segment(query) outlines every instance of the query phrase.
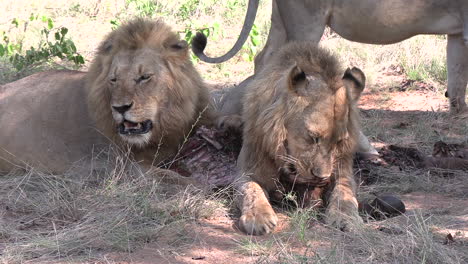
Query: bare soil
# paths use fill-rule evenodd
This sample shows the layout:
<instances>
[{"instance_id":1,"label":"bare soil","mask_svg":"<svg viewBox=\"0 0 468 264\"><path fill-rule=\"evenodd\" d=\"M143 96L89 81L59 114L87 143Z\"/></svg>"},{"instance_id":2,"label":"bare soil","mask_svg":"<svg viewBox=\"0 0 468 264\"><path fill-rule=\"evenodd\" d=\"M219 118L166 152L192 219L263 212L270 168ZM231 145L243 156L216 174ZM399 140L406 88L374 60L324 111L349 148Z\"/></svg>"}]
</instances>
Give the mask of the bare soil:
<instances>
[{"instance_id":1,"label":"bare soil","mask_svg":"<svg viewBox=\"0 0 468 264\"><path fill-rule=\"evenodd\" d=\"M247 236L237 228L239 213L231 204L205 218L198 218L165 228L150 239L143 247L122 252L103 250L101 257L39 261L43 263L161 263L331 263L420 263L422 259L430 258L424 263L466 263L468 259L468 171L432 170L419 167L411 163L411 155L392 153L395 163L389 160L388 146L392 145L415 149L422 155L431 155L434 143L440 140L450 143L467 143L468 128L466 119L450 116L447 111L447 101L442 94L425 83L411 82L398 75L388 75L381 78L392 78L394 83L400 84L389 88L377 81L374 88L364 93L359 103L364 131L387 163L357 160L355 170L359 185L358 200L368 201L381 194L390 193L401 198L406 207L406 214L378 221L369 218L362 233L344 232L327 226L320 221L320 217L309 212L275 207L280 219L279 225L273 233L265 236ZM237 138L222 134L218 131L202 128L189 140L181 151L179 159L185 166L175 163L178 173L194 176L207 185L225 185L232 182L235 158ZM20 225L15 223L23 212L12 212L0 201L1 208L0 221L2 227L13 226L34 232L50 229L50 224L39 219ZM0 255L4 250L8 239L0 238ZM33 259L28 263L39 263Z\"/></svg>"},{"instance_id":2,"label":"bare soil","mask_svg":"<svg viewBox=\"0 0 468 264\"><path fill-rule=\"evenodd\" d=\"M149 244L142 249L130 254L109 254L110 259L118 260L118 263L202 263L217 263L221 264L240 263L278 263L275 255L265 256L263 252L241 250L239 241L251 240L257 243L268 241L284 232L291 232L286 215L280 213L280 225L273 234L257 237L247 236L236 228L236 222L237 218L222 216L204 220L192 225L185 227L184 234L185 243L177 240L177 234L168 234L158 242ZM435 229L436 238L441 244L445 243L447 234L452 234L456 243L451 246L460 247L460 251L468 248L468 199L460 199L432 193L415 192L403 195L401 197L407 208L406 216L399 216L383 222L375 222L368 224L376 230L387 231L382 226L391 226L398 231L405 229L407 216L413 215L422 212L426 214L443 214L449 219L451 228ZM303 245L299 242L291 239L288 246L298 254L315 254L312 252L306 252L308 247ZM308 242L316 246L314 250L319 252L330 246L325 241L317 240ZM324 226L316 222L312 227L319 232L331 232Z\"/></svg>"},{"instance_id":3,"label":"bare soil","mask_svg":"<svg viewBox=\"0 0 468 264\"><path fill-rule=\"evenodd\" d=\"M166 226L142 248L107 252L104 247L101 255L85 251L79 256L66 256L54 253L21 260L22 252L12 252L9 259L7 250L11 244L18 243L21 251L45 252L40 247L52 248L45 239L60 233L60 228L73 224L74 218L61 221L40 212L16 211L6 205L14 198L8 196L10 189L0 194L0 263L259 263L468 263L468 172L423 169L407 164L392 163L384 166L379 162L356 162L355 174L360 184L358 195L360 200L367 201L382 193L391 193L400 197L406 206L406 214L378 221L367 221L363 233L347 233L325 226L312 213L309 218L306 212L276 208L280 221L274 233L264 236L246 236L236 226L239 214L231 204L206 218L197 218ZM442 85L407 80L400 64L403 56L415 66L427 59L426 64L436 61L445 62L445 40L440 38L427 39L423 36L413 38L403 43L383 46L358 44L332 36L321 41L328 47L340 47L336 53L348 66L359 66L371 80L360 101L363 130L377 149L382 150L391 145L417 149L424 155L431 155L434 143L440 140L449 143L468 142L468 119L449 116L447 100L438 89ZM66 26L78 49L88 62L92 59L97 44L110 30L110 20L123 20L136 14L135 9L125 10L125 3L138 1L81 1L46 0L42 1L6 0L5 5L5 16L0 17L0 31L5 30L9 36L14 37L15 32L23 33L23 25L15 31L11 23L13 18L28 21L31 13L52 16L56 27ZM189 166L178 169L181 174L192 175L205 183L215 185L228 183L234 167L233 149L220 151L216 146L218 141L224 144L228 139L220 140L217 134L213 140L213 131L200 131L206 138L195 137L185 151L196 150L190 155L182 151L181 159ZM225 29L217 39L211 36L207 50L213 55L222 54L236 41L245 10L238 7L238 14L223 17L219 4L213 6L219 14L196 14L190 18L190 26L199 27L210 21L218 21ZM253 63L241 58L249 50L245 49L228 63L215 65L198 62L197 67L205 80L220 83L242 81L253 71ZM258 48L262 47L268 33L271 1L261 1L262 8L256 23L261 32L262 41ZM178 7L169 11L165 20L182 33L188 26L177 18ZM37 41L43 25L39 23L34 31L25 37L24 48ZM12 76L11 69L0 66L0 73L7 73L1 84L31 73L23 71ZM21 239L25 237L33 241L34 249L24 249ZM181 6L186 1L155 1L159 3ZM109 208L109 199L104 202L94 201L101 208ZM70 198L70 211L75 208L74 200ZM20 193L17 200L29 197ZM213 163L209 158L218 155ZM55 214L68 216L69 212ZM134 194L132 187L127 193ZM113 200L120 201L118 195ZM378 73L382 66L387 67ZM79 197L85 200L90 197Z\"/></svg>"},{"instance_id":4,"label":"bare soil","mask_svg":"<svg viewBox=\"0 0 468 264\"><path fill-rule=\"evenodd\" d=\"M329 234L322 237L318 236L311 238L305 243L294 235L297 231L291 224L291 212L277 208L280 218L279 224L274 233L264 236L247 236L237 229L238 211L228 215L224 214L211 217L186 226L182 230L161 234L160 239L135 252L122 254L109 254L108 258L121 263L280 263L285 250L289 254L312 258L331 250L331 244L327 240L338 232L313 219L308 227L318 234ZM431 136L418 137L411 128L419 126L430 116L431 126L436 133L443 134L456 142L466 140L466 134L457 134L451 130L449 120L457 120L449 118L446 99L438 92L431 90L430 85L411 82L412 89L405 88L408 82L399 76L390 76L384 78L400 78L402 86L383 92L366 92L359 102L365 126L369 124L378 124L385 132L385 136L380 138L378 133L369 133L375 146L380 149L392 143L404 146L411 146L429 155L433 142ZM414 224L408 218L420 216L433 217L437 223L430 228L436 243L462 251L468 250L468 192L463 195L456 193L442 193L436 191L414 191L407 193L397 193L406 206L406 214L381 221L371 221L365 224L376 232L398 234L407 232L408 226ZM378 169L379 165L369 163L367 169ZM412 174L411 166L406 168L404 173ZM250 243L257 245L250 248L246 245ZM468 178L468 171L461 174ZM393 165L390 169L401 170ZM461 186L468 191L468 185ZM454 122L467 122L462 119ZM414 172L419 169L414 167ZM371 179L368 184L373 184Z\"/></svg>"}]
</instances>

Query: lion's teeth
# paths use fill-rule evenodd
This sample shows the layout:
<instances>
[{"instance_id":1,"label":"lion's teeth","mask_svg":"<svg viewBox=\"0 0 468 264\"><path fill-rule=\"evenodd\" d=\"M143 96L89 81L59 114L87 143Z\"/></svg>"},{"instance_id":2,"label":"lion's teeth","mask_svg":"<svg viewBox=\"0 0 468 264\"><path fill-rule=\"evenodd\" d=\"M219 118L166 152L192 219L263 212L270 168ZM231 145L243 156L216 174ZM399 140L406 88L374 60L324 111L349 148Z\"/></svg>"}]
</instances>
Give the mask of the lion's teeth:
<instances>
[{"instance_id":1,"label":"lion's teeth","mask_svg":"<svg viewBox=\"0 0 468 264\"><path fill-rule=\"evenodd\" d=\"M125 129L126 128L133 128L131 129L139 128L140 124L141 123L126 122L124 122Z\"/></svg>"}]
</instances>

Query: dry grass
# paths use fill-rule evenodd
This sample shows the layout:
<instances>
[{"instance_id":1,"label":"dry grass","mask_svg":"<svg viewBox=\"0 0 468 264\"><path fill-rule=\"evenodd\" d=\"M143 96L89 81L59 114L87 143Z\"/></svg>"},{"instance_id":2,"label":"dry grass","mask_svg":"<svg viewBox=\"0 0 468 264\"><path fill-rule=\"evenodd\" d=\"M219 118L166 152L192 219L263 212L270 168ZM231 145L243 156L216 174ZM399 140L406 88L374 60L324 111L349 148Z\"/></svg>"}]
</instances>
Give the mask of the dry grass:
<instances>
[{"instance_id":1,"label":"dry grass","mask_svg":"<svg viewBox=\"0 0 468 264\"><path fill-rule=\"evenodd\" d=\"M176 30L180 32L182 37L187 29L199 29L213 26L219 23L219 29L210 37L207 51L214 56L224 54L235 42L241 29L241 24L237 21L243 21L247 2L237 0L221 1L205 0L201 1L195 0L155 1L145 0L93 1L75 0L71 2L63 0L53 1L47 0L32 2L24 0L15 1L7 0L0 0L0 4L5 7L4 14L0 19L0 33L5 32L13 42L22 42L24 49L34 46L42 40L39 38L43 23L39 21L29 22L30 13L44 15L53 18L55 27L66 26L69 30L68 35L73 39L79 52L84 56L87 63L83 69L85 70L92 58L97 45L112 28L111 21L124 21L135 16L145 16L149 12L153 18L161 17ZM241 57L250 50L246 47L236 56L228 62L216 65L199 62L198 66L204 78L208 80L227 82L238 82L253 73L253 63ZM271 1L261 1L260 11L255 22L259 30L261 39L259 48L263 46L269 27L270 9ZM0 84L26 76L28 74L4 73L0 73ZM17 29L10 22L15 18L21 23ZM0 60L0 70L7 67L8 63ZM182 6L187 6L188 11L183 11ZM145 7L144 3L149 3L150 8Z\"/></svg>"},{"instance_id":2,"label":"dry grass","mask_svg":"<svg viewBox=\"0 0 468 264\"><path fill-rule=\"evenodd\" d=\"M69 173L62 175L48 175L32 170L22 175L9 175L1 177L0 192L2 199L2 224L0 230L2 240L5 247L0 259L5 263L20 262L30 259L40 260L55 259L66 259L76 256L86 255L92 257L111 250L130 252L144 244L155 240L160 232L175 227L179 229L185 222L210 216L218 208L218 203L209 203L210 199L202 191L192 187L185 188L162 184L158 178L153 178L141 172L138 165L132 162L125 156L118 156L116 159L92 168L73 168Z\"/></svg>"},{"instance_id":3,"label":"dry grass","mask_svg":"<svg viewBox=\"0 0 468 264\"><path fill-rule=\"evenodd\" d=\"M463 244L448 246L443 244L443 237L434 235L434 227L442 228L450 225L441 223L440 216L427 215L420 210L400 217L377 222L371 222L360 229L347 233L322 225L310 217L310 211L298 211L289 219L293 223L288 229L264 239L253 237L247 237L238 242L238 251L247 256L257 256L255 263L448 263L465 263L468 259L468 254L462 250L466 247L466 240Z\"/></svg>"},{"instance_id":4,"label":"dry grass","mask_svg":"<svg viewBox=\"0 0 468 264\"><path fill-rule=\"evenodd\" d=\"M333 34L327 39L321 42L321 45L331 50L341 59L344 65L351 66L355 66L361 68L366 74L368 85L375 92L381 92L386 88L395 86L383 79L382 73L394 68L400 67L408 79L428 82L434 85L441 91L445 89L446 81L446 36L434 36L426 35L416 36L407 40L391 45L374 45L351 42Z\"/></svg>"},{"instance_id":5,"label":"dry grass","mask_svg":"<svg viewBox=\"0 0 468 264\"><path fill-rule=\"evenodd\" d=\"M364 111L361 120L364 134L368 136L372 141L387 144L402 145L416 147L421 150L427 155L431 154L434 142L441 140L447 142L463 142L466 138L468 127L463 121L451 118L449 114L445 112L423 111L400 111L402 112L388 110L372 109ZM402 129L398 127L399 123L406 126ZM425 102L418 102L422 104ZM381 97L386 95L380 95Z\"/></svg>"}]
</instances>

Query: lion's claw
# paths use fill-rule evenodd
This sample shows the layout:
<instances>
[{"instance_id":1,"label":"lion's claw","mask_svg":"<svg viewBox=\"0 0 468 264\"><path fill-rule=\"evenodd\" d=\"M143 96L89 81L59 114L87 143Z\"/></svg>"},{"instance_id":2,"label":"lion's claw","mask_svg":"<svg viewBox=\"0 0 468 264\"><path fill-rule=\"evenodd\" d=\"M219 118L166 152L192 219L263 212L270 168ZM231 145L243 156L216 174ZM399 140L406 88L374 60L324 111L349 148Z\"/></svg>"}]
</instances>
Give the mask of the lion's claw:
<instances>
[{"instance_id":1,"label":"lion's claw","mask_svg":"<svg viewBox=\"0 0 468 264\"><path fill-rule=\"evenodd\" d=\"M327 212L325 218L325 222L329 225L341 230L342 231L350 231L354 229L356 227L363 224L363 222L362 218L358 215L357 210L348 213L340 211L337 209L330 208Z\"/></svg>"},{"instance_id":2,"label":"lion's claw","mask_svg":"<svg viewBox=\"0 0 468 264\"><path fill-rule=\"evenodd\" d=\"M223 130L227 130L242 131L243 121L241 116L239 115L228 115L230 116L226 116L219 118L219 120L217 122L217 128Z\"/></svg>"},{"instance_id":3,"label":"lion's claw","mask_svg":"<svg viewBox=\"0 0 468 264\"><path fill-rule=\"evenodd\" d=\"M241 229L248 234L255 235L260 235L267 234L273 231L277 224L278 219L274 211L270 207L269 210L263 210L263 212L250 212L243 214L239 220L239 224Z\"/></svg>"}]
</instances>

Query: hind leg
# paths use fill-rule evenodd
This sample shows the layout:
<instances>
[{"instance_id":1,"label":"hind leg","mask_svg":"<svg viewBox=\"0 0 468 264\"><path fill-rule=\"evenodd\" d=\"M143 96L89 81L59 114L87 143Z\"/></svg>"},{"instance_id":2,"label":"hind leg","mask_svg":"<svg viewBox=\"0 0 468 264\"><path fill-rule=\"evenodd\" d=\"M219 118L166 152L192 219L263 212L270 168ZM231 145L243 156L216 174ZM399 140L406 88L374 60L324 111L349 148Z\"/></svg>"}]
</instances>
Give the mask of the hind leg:
<instances>
[{"instance_id":1,"label":"hind leg","mask_svg":"<svg viewBox=\"0 0 468 264\"><path fill-rule=\"evenodd\" d=\"M243 123L242 119L243 97L245 93L245 88L252 80L254 76L250 76L238 85L233 87L226 92L222 97L219 108L219 116L217 120L217 127L223 130L232 130L241 132Z\"/></svg>"},{"instance_id":2,"label":"hind leg","mask_svg":"<svg viewBox=\"0 0 468 264\"><path fill-rule=\"evenodd\" d=\"M148 176L155 177L161 181L162 183L178 185L185 186L192 185L196 187L198 187L202 189L204 186L203 186L198 182L197 182L195 178L189 177L185 177L174 171L173 171L166 169L154 167L142 166L144 170L145 169L149 169L144 173Z\"/></svg>"},{"instance_id":3,"label":"hind leg","mask_svg":"<svg viewBox=\"0 0 468 264\"><path fill-rule=\"evenodd\" d=\"M303 0L290 0L286 1L278 0L272 0L272 7L271 26L266 44L262 51L255 57L255 73L258 73L269 60L274 52L278 50L287 43L291 41L311 41L315 43L319 42L325 28L327 19L327 14L325 11L327 10L328 4L320 8L308 6L305 4ZM297 3L290 3L294 1Z\"/></svg>"},{"instance_id":4,"label":"hind leg","mask_svg":"<svg viewBox=\"0 0 468 264\"><path fill-rule=\"evenodd\" d=\"M462 5L461 7L462 11L463 29L463 40L466 48L467 46L468 48L468 1L460 1L459 3L463 4Z\"/></svg>"},{"instance_id":5,"label":"hind leg","mask_svg":"<svg viewBox=\"0 0 468 264\"><path fill-rule=\"evenodd\" d=\"M359 132L358 145L357 152L364 154L373 155L379 155L379 154L375 148L371 145L368 139L363 133L362 131Z\"/></svg>"},{"instance_id":6,"label":"hind leg","mask_svg":"<svg viewBox=\"0 0 468 264\"><path fill-rule=\"evenodd\" d=\"M271 25L270 29L266 43L264 47L255 57L254 64L255 62L254 74L258 73L269 60L274 52L287 43L287 33L282 20L279 13L278 6L275 0L272 1L272 6Z\"/></svg>"},{"instance_id":7,"label":"hind leg","mask_svg":"<svg viewBox=\"0 0 468 264\"><path fill-rule=\"evenodd\" d=\"M448 95L450 102L450 113L456 114L467 111L466 98L466 89L468 81L468 48L464 43L462 34L455 35L448 35L447 52L447 61L448 83Z\"/></svg>"}]
</instances>

